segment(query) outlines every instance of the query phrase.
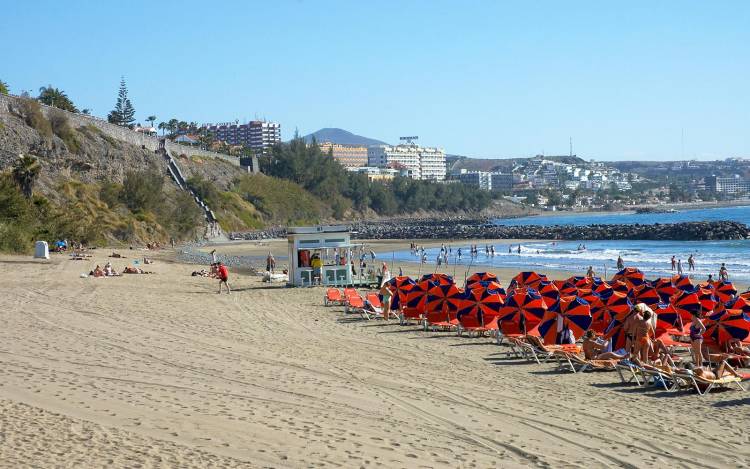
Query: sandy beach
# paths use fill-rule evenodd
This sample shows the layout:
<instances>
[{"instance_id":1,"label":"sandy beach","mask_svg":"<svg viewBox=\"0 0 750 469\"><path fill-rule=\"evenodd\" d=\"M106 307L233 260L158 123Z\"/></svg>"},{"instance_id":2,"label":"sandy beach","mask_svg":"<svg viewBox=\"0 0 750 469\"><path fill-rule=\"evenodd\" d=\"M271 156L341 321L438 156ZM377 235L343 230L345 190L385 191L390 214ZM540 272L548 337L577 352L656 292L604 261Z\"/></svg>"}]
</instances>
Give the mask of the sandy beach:
<instances>
[{"instance_id":1,"label":"sandy beach","mask_svg":"<svg viewBox=\"0 0 750 469\"><path fill-rule=\"evenodd\" d=\"M622 384L616 372L563 373L552 364L534 365L505 356L508 349L487 338L456 337L455 333L426 333L414 327L348 317L341 307L323 307L323 288L293 289L262 283L258 277L234 274L229 280L234 293L217 295L217 280L189 276L196 266L171 262L168 251L156 256L156 263L145 267L156 273L115 278L79 278L96 264L104 264L109 251L101 249L85 262L54 254L50 261L34 261L26 256L0 256L0 361L0 467L520 467L740 467L750 458L750 438L745 431L750 413L750 395L739 391L716 392L703 397L687 392L674 393ZM285 241L247 248L246 255L284 254ZM111 259L118 272L133 259ZM128 257L144 254L129 250Z\"/></svg>"}]
</instances>

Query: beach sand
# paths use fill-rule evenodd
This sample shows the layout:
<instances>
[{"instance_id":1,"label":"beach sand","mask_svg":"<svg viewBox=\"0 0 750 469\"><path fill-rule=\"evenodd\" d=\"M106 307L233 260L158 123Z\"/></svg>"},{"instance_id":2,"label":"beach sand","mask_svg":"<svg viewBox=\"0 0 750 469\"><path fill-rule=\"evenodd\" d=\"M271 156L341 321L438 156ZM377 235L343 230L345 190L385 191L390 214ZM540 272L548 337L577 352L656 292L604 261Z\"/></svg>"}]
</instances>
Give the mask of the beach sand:
<instances>
[{"instance_id":1,"label":"beach sand","mask_svg":"<svg viewBox=\"0 0 750 469\"><path fill-rule=\"evenodd\" d=\"M739 391L715 392L703 398L693 393L673 393L621 384L616 372L561 373L551 364L534 365L506 357L507 348L487 338L456 337L453 333L426 333L413 326L360 321L345 315L342 307L322 307L323 288L295 289L261 283L258 277L232 275L233 294L216 295L218 281L189 275L197 267L167 261L167 252L146 268L157 273L100 279L78 277L98 263L105 264L107 251L101 250L88 261L72 261L60 254L45 262L17 256L0 256L0 467L309 467L314 466L379 467L739 467L750 458L750 438L745 430L750 417L750 396ZM131 260L112 260L119 272Z\"/></svg>"}]
</instances>

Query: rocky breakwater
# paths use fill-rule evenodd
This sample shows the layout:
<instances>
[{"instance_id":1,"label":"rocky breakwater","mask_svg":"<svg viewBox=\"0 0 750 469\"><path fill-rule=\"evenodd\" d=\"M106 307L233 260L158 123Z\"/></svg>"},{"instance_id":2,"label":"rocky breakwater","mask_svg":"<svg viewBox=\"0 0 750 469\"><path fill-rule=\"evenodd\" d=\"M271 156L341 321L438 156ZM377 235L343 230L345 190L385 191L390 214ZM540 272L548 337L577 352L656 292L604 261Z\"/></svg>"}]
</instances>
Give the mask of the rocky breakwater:
<instances>
[{"instance_id":1,"label":"rocky breakwater","mask_svg":"<svg viewBox=\"0 0 750 469\"><path fill-rule=\"evenodd\" d=\"M729 240L750 239L750 230L746 224L729 221L691 222L668 224L599 224L582 226L562 225L542 226L538 225L518 226L503 226L483 223L451 222L441 222L433 220L428 222L386 222L357 224L353 226L353 237L359 239L544 239L567 240L707 240Z\"/></svg>"}]
</instances>

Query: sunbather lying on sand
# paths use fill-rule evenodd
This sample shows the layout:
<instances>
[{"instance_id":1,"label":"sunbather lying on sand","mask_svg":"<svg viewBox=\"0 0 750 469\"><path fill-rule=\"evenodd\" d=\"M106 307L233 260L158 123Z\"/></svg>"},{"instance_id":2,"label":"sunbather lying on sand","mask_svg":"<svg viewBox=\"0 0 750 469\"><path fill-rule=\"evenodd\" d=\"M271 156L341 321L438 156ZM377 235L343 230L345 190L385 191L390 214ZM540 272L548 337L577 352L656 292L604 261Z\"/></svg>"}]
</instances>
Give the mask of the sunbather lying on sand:
<instances>
[{"instance_id":1,"label":"sunbather lying on sand","mask_svg":"<svg viewBox=\"0 0 750 469\"><path fill-rule=\"evenodd\" d=\"M612 359L619 360L624 358L628 355L624 349L616 352L601 352L608 347L608 342L601 342L597 341L595 331L589 330L585 332L582 348L586 360L608 360Z\"/></svg>"},{"instance_id":2,"label":"sunbather lying on sand","mask_svg":"<svg viewBox=\"0 0 750 469\"><path fill-rule=\"evenodd\" d=\"M118 253L114 252L112 252L112 254L108 257L113 258L125 258L125 257Z\"/></svg>"},{"instance_id":3,"label":"sunbather lying on sand","mask_svg":"<svg viewBox=\"0 0 750 469\"><path fill-rule=\"evenodd\" d=\"M199 270L201 271L193 271L191 274L191 276L195 276L208 277L210 276L210 273L204 269Z\"/></svg>"},{"instance_id":4,"label":"sunbather lying on sand","mask_svg":"<svg viewBox=\"0 0 750 469\"><path fill-rule=\"evenodd\" d=\"M128 266L127 268L126 266L123 272L125 274L153 274L153 272L149 271L144 271L141 269L136 267L132 267Z\"/></svg>"}]
</instances>

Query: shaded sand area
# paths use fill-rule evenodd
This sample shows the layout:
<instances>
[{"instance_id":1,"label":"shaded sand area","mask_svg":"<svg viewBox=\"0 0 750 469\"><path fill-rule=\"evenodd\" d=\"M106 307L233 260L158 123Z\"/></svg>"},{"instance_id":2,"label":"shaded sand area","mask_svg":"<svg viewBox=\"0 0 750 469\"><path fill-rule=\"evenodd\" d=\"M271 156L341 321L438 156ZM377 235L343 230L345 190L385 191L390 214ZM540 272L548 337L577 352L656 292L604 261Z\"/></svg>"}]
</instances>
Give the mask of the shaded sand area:
<instances>
[{"instance_id":1,"label":"shaded sand area","mask_svg":"<svg viewBox=\"0 0 750 469\"><path fill-rule=\"evenodd\" d=\"M348 467L666 467L739 467L750 458L750 395L737 391L718 392L702 397L688 392L673 393L621 384L616 372L559 373L552 364L533 365L506 357L507 349L486 338L460 338L448 333L424 333L414 326L359 321L345 316L341 307L322 307L323 289L291 289L263 284L255 277L233 275L231 295L216 295L217 281L188 275L196 267L161 261L147 267L156 274L101 279L79 278L80 273L105 262L103 251L89 262L71 261L60 255L43 264L19 257L0 256L0 466L9 467L136 467ZM126 260L113 260L120 272Z\"/></svg>"}]
</instances>

